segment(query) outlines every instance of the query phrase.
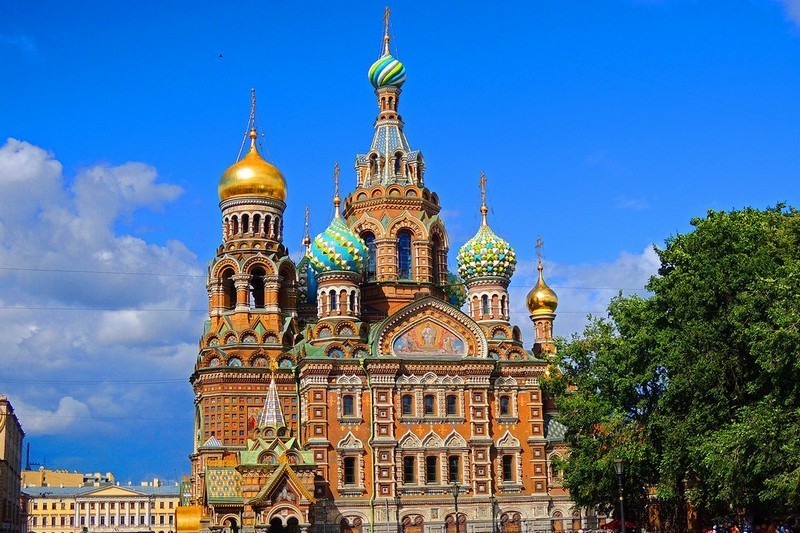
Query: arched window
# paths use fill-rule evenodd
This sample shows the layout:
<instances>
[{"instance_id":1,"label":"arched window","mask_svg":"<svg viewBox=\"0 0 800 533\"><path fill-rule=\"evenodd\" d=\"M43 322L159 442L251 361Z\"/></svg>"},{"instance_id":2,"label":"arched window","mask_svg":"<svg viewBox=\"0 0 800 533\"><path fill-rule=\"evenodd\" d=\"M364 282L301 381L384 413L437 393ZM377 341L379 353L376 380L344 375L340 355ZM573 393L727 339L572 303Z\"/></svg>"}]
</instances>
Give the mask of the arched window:
<instances>
[{"instance_id":1,"label":"arched window","mask_svg":"<svg viewBox=\"0 0 800 533\"><path fill-rule=\"evenodd\" d=\"M264 283L265 271L260 267L256 267L251 270L249 283L250 287L250 304L251 308L265 308Z\"/></svg>"},{"instance_id":2,"label":"arched window","mask_svg":"<svg viewBox=\"0 0 800 533\"><path fill-rule=\"evenodd\" d=\"M424 407L424 415L434 415L435 411L435 399L433 395L425 395L423 399Z\"/></svg>"},{"instance_id":3,"label":"arched window","mask_svg":"<svg viewBox=\"0 0 800 533\"><path fill-rule=\"evenodd\" d=\"M260 225L261 219L261 215L256 213L253 217L253 231L255 234L259 234L261 230Z\"/></svg>"},{"instance_id":4,"label":"arched window","mask_svg":"<svg viewBox=\"0 0 800 533\"><path fill-rule=\"evenodd\" d=\"M228 268L223 271L222 276L222 307L227 310L231 310L235 308L236 304L236 291L234 281L232 280L234 273L232 269Z\"/></svg>"},{"instance_id":5,"label":"arched window","mask_svg":"<svg viewBox=\"0 0 800 533\"><path fill-rule=\"evenodd\" d=\"M436 483L438 480L438 462L436 456L426 456L426 483Z\"/></svg>"},{"instance_id":6,"label":"arched window","mask_svg":"<svg viewBox=\"0 0 800 533\"><path fill-rule=\"evenodd\" d=\"M402 153L400 152L396 152L394 158L394 171L395 175L399 175L401 172Z\"/></svg>"},{"instance_id":7,"label":"arched window","mask_svg":"<svg viewBox=\"0 0 800 533\"><path fill-rule=\"evenodd\" d=\"M232 231L235 236L239 233L239 223L238 218L235 214L232 218L233 227Z\"/></svg>"},{"instance_id":8,"label":"arched window","mask_svg":"<svg viewBox=\"0 0 800 533\"><path fill-rule=\"evenodd\" d=\"M487 295L483 295L481 298L482 314L483 316L487 316L490 314L489 307L489 300Z\"/></svg>"},{"instance_id":9,"label":"arched window","mask_svg":"<svg viewBox=\"0 0 800 533\"><path fill-rule=\"evenodd\" d=\"M353 395L344 395L343 398L343 408L342 412L343 416L355 416L354 403L354 399Z\"/></svg>"},{"instance_id":10,"label":"arched window","mask_svg":"<svg viewBox=\"0 0 800 533\"><path fill-rule=\"evenodd\" d=\"M407 456L403 458L403 484L411 484L415 483L415 463L416 461L415 457Z\"/></svg>"},{"instance_id":11,"label":"arched window","mask_svg":"<svg viewBox=\"0 0 800 533\"><path fill-rule=\"evenodd\" d=\"M452 455L448 457L448 480L450 483L459 482L460 480L460 457L456 455Z\"/></svg>"},{"instance_id":12,"label":"arched window","mask_svg":"<svg viewBox=\"0 0 800 533\"><path fill-rule=\"evenodd\" d=\"M354 291L349 293L349 313L351 314L355 314L357 313L356 304L356 294Z\"/></svg>"},{"instance_id":13,"label":"arched window","mask_svg":"<svg viewBox=\"0 0 800 533\"><path fill-rule=\"evenodd\" d=\"M365 268L366 281L376 281L377 268L376 253L377 250L375 242L375 235L371 232L365 232L362 236L367 248L368 253Z\"/></svg>"},{"instance_id":14,"label":"arched window","mask_svg":"<svg viewBox=\"0 0 800 533\"><path fill-rule=\"evenodd\" d=\"M451 394L446 397L446 411L448 416L453 416L457 415L457 397Z\"/></svg>"},{"instance_id":15,"label":"arched window","mask_svg":"<svg viewBox=\"0 0 800 533\"><path fill-rule=\"evenodd\" d=\"M513 471L513 457L510 455L502 455L502 471L503 481L510 482L514 480Z\"/></svg>"},{"instance_id":16,"label":"arched window","mask_svg":"<svg viewBox=\"0 0 800 533\"><path fill-rule=\"evenodd\" d=\"M433 283L440 283L442 279L441 255L442 251L441 237L437 234L434 234L432 238L432 250L431 259L432 279Z\"/></svg>"},{"instance_id":17,"label":"arched window","mask_svg":"<svg viewBox=\"0 0 800 533\"><path fill-rule=\"evenodd\" d=\"M335 290L331 290L329 293L329 298L330 310L333 311L337 310L338 308L337 294Z\"/></svg>"},{"instance_id":18,"label":"arched window","mask_svg":"<svg viewBox=\"0 0 800 533\"><path fill-rule=\"evenodd\" d=\"M510 400L509 396L501 396L499 404L500 408L500 415L505 416L510 415Z\"/></svg>"},{"instance_id":19,"label":"arched window","mask_svg":"<svg viewBox=\"0 0 800 533\"><path fill-rule=\"evenodd\" d=\"M413 415L413 398L411 394L406 394L402 396L402 400L401 415Z\"/></svg>"},{"instance_id":20,"label":"arched window","mask_svg":"<svg viewBox=\"0 0 800 533\"><path fill-rule=\"evenodd\" d=\"M356 485L356 457L344 457L344 485Z\"/></svg>"},{"instance_id":21,"label":"arched window","mask_svg":"<svg viewBox=\"0 0 800 533\"><path fill-rule=\"evenodd\" d=\"M398 267L398 278L406 280L412 279L412 262L411 239L411 233L405 230L398 232L397 241Z\"/></svg>"}]
</instances>

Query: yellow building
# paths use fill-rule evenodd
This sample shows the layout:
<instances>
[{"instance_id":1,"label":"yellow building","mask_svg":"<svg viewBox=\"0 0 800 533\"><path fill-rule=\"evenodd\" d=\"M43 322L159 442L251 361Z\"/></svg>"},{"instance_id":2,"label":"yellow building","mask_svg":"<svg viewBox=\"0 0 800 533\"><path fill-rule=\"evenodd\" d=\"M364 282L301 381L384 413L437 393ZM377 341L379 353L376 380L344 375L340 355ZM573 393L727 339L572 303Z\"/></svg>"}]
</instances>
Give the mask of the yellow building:
<instances>
[{"instance_id":1,"label":"yellow building","mask_svg":"<svg viewBox=\"0 0 800 533\"><path fill-rule=\"evenodd\" d=\"M37 470L23 470L22 475L22 484L27 487L40 486L53 486L74 487L91 485L96 483L103 484L114 484L115 480L114 475L109 472L104 474L98 473L80 473L76 471L71 472L66 470L55 470L42 467Z\"/></svg>"},{"instance_id":2,"label":"yellow building","mask_svg":"<svg viewBox=\"0 0 800 533\"><path fill-rule=\"evenodd\" d=\"M77 487L46 486L24 487L22 491L27 502L27 533L123 533L144 532L169 533L175 530L175 513L179 500L179 488L177 484L161 487L157 482L134 486L106 485L101 486Z\"/></svg>"},{"instance_id":3,"label":"yellow building","mask_svg":"<svg viewBox=\"0 0 800 533\"><path fill-rule=\"evenodd\" d=\"M0 533L21 533L24 522L22 510L20 506L20 478L23 431L21 426L7 397L0 395Z\"/></svg>"}]
</instances>

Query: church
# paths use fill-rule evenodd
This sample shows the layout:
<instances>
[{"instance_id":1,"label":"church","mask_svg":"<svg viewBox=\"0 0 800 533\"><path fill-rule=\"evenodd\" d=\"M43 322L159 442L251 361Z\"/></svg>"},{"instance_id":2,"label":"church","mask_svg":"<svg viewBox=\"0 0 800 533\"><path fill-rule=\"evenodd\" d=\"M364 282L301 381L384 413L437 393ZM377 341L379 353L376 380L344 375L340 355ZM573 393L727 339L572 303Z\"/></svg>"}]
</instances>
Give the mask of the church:
<instances>
[{"instance_id":1,"label":"church","mask_svg":"<svg viewBox=\"0 0 800 533\"><path fill-rule=\"evenodd\" d=\"M480 178L482 221L473 238L458 246L455 275L448 266L449 241L438 195L427 187L424 155L407 140L399 108L407 68L391 54L387 10L382 54L367 72L377 99L378 112L371 143L355 156L353 190L339 197L339 165L334 165L334 216L325 230L312 239L307 224L301 260L292 260L282 239L288 184L281 172L261 156L253 106L249 151L222 174L219 185L222 237L207 274L208 313L191 382L196 397L191 474L184 482L177 517L178 533L531 533L543 531L575 531L588 525L587 511L576 508L560 481L554 460L568 453L552 404L539 386L554 348L552 330L558 298L545 282L540 254L538 281L526 297L532 323L521 327L510 324L508 287L516 265L515 250L487 224L486 176Z\"/></svg>"}]
</instances>

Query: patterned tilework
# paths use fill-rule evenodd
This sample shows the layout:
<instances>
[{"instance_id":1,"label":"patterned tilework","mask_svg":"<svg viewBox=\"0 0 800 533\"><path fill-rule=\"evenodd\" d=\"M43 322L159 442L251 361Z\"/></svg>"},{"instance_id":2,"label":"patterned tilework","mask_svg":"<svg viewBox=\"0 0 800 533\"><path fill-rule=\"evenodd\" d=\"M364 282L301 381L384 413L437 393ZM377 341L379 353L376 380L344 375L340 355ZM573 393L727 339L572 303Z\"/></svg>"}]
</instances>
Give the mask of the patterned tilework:
<instances>
[{"instance_id":1,"label":"patterned tilework","mask_svg":"<svg viewBox=\"0 0 800 533\"><path fill-rule=\"evenodd\" d=\"M545 438L552 441L563 441L567 428L561 423L551 416L547 415L545 417Z\"/></svg>"},{"instance_id":2,"label":"patterned tilework","mask_svg":"<svg viewBox=\"0 0 800 533\"><path fill-rule=\"evenodd\" d=\"M276 386L273 378L271 379L269 388L265 403L261 411L258 416L258 426L261 427L267 426L280 427L285 427L285 419L280 404Z\"/></svg>"},{"instance_id":3,"label":"patterned tilework","mask_svg":"<svg viewBox=\"0 0 800 533\"><path fill-rule=\"evenodd\" d=\"M240 474L232 467L208 467L206 470L206 490L209 503L234 500L242 498L242 480Z\"/></svg>"},{"instance_id":4,"label":"patterned tilework","mask_svg":"<svg viewBox=\"0 0 800 533\"><path fill-rule=\"evenodd\" d=\"M457 264L459 273L464 280L487 276L496 276L510 278L514 271L516 263L515 251L506 241L494 234L488 225L482 225L476 235L461 247L457 256Z\"/></svg>"},{"instance_id":5,"label":"patterned tilework","mask_svg":"<svg viewBox=\"0 0 800 533\"><path fill-rule=\"evenodd\" d=\"M315 272L343 271L360 272L363 268L367 250L363 241L349 229L342 218L336 217L324 232L316 236L312 243L310 261Z\"/></svg>"}]
</instances>

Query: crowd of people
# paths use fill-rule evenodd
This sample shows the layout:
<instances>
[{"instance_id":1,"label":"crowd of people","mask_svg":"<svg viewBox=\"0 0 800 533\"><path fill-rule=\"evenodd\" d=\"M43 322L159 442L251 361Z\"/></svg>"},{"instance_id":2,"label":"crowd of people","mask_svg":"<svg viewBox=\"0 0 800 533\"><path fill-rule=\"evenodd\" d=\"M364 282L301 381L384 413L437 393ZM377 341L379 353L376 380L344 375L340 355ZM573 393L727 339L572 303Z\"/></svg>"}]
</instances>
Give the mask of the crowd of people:
<instances>
[{"instance_id":1,"label":"crowd of people","mask_svg":"<svg viewBox=\"0 0 800 533\"><path fill-rule=\"evenodd\" d=\"M778 520L757 522L755 524L745 523L741 525L734 523L724 523L715 525L704 533L800 533L800 523L796 520L787 520L782 521Z\"/></svg>"}]
</instances>

